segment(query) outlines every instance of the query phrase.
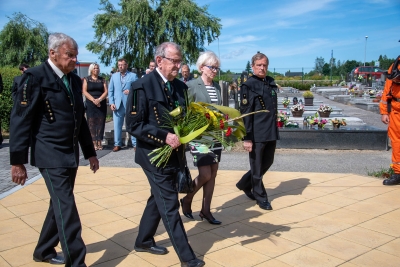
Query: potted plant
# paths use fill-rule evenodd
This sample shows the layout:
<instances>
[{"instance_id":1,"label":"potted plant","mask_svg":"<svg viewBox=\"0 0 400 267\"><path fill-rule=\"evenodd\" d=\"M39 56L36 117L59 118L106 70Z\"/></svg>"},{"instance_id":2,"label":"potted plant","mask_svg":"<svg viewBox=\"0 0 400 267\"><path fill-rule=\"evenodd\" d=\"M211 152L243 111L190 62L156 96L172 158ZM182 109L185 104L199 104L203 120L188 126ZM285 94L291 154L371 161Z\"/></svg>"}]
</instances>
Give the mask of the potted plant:
<instances>
[{"instance_id":1,"label":"potted plant","mask_svg":"<svg viewBox=\"0 0 400 267\"><path fill-rule=\"evenodd\" d=\"M302 116L304 112L304 106L300 104L296 104L291 107L291 110L293 117L302 117Z\"/></svg>"},{"instance_id":2,"label":"potted plant","mask_svg":"<svg viewBox=\"0 0 400 267\"><path fill-rule=\"evenodd\" d=\"M285 108L290 104L290 100L288 99L284 99L282 102L282 103Z\"/></svg>"},{"instance_id":3,"label":"potted plant","mask_svg":"<svg viewBox=\"0 0 400 267\"><path fill-rule=\"evenodd\" d=\"M342 126L346 126L348 124L345 121L345 119L339 119L335 118L334 120L330 120L330 121L332 124L333 128L339 128L342 124Z\"/></svg>"},{"instance_id":4,"label":"potted plant","mask_svg":"<svg viewBox=\"0 0 400 267\"><path fill-rule=\"evenodd\" d=\"M320 105L320 106L317 112L318 112L319 116L325 118L329 117L330 113L333 111L332 107L331 107L328 105Z\"/></svg>"},{"instance_id":5,"label":"potted plant","mask_svg":"<svg viewBox=\"0 0 400 267\"><path fill-rule=\"evenodd\" d=\"M287 116L289 115L285 112L280 111L277 115L277 126L280 127L284 127L288 121L289 116Z\"/></svg>"},{"instance_id":6,"label":"potted plant","mask_svg":"<svg viewBox=\"0 0 400 267\"><path fill-rule=\"evenodd\" d=\"M304 99L305 103L304 102L305 106L313 106L313 102L314 96L312 92L310 91L305 91L303 94Z\"/></svg>"}]
</instances>

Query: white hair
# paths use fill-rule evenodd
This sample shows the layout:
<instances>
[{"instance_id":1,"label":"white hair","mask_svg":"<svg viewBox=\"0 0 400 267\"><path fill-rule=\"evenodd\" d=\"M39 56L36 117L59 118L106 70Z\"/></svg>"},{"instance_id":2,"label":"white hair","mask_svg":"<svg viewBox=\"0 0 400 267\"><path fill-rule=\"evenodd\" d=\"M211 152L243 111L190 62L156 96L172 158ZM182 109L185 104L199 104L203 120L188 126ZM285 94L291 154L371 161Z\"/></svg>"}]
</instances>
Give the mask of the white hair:
<instances>
[{"instance_id":1,"label":"white hair","mask_svg":"<svg viewBox=\"0 0 400 267\"><path fill-rule=\"evenodd\" d=\"M69 36L63 33L52 33L54 34L50 34L48 38L48 51L53 50L57 52L58 52L58 48L62 45L66 43L71 43L74 49L78 50L78 46L75 40Z\"/></svg>"},{"instance_id":2,"label":"white hair","mask_svg":"<svg viewBox=\"0 0 400 267\"><path fill-rule=\"evenodd\" d=\"M210 51L206 51L206 52L201 53L196 63L197 70L200 72L201 72L201 67L204 66L211 66L218 65L216 66L220 67L220 61L216 54L214 52Z\"/></svg>"}]
</instances>

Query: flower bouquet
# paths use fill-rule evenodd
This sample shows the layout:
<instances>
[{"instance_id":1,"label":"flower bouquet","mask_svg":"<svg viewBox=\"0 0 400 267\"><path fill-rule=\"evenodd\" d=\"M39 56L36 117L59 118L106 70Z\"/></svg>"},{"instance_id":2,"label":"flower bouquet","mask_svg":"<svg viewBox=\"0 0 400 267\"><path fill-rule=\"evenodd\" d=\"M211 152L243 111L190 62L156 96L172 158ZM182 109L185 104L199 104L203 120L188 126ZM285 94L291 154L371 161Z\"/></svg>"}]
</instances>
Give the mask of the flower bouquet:
<instances>
[{"instance_id":1,"label":"flower bouquet","mask_svg":"<svg viewBox=\"0 0 400 267\"><path fill-rule=\"evenodd\" d=\"M363 76L361 75L360 74L357 78L357 79L360 83L363 79Z\"/></svg>"},{"instance_id":2,"label":"flower bouquet","mask_svg":"<svg viewBox=\"0 0 400 267\"><path fill-rule=\"evenodd\" d=\"M325 119L321 119L318 117L318 113L315 113L314 116L309 116L307 117L307 121L309 125L316 125L320 128L324 128L325 125L328 121Z\"/></svg>"},{"instance_id":3,"label":"flower bouquet","mask_svg":"<svg viewBox=\"0 0 400 267\"><path fill-rule=\"evenodd\" d=\"M374 96L376 93L376 91L371 89L370 90L369 88L368 93L370 96Z\"/></svg>"},{"instance_id":4,"label":"flower bouquet","mask_svg":"<svg viewBox=\"0 0 400 267\"><path fill-rule=\"evenodd\" d=\"M284 99L282 102L283 106L286 107L290 104L290 100L288 99Z\"/></svg>"},{"instance_id":5,"label":"flower bouquet","mask_svg":"<svg viewBox=\"0 0 400 267\"><path fill-rule=\"evenodd\" d=\"M160 127L168 128L172 128L174 132L179 138L180 143L184 144L188 143L196 138L205 142L209 139L210 145L214 140L218 140L226 149L230 149L230 142L228 137L237 141L241 140L245 136L246 132L242 118L246 116L261 112L270 112L267 110L262 110L241 115L239 111L233 108L218 105L199 102L189 102L187 106L186 110L179 106L170 112L166 111L163 115L167 123ZM170 145L166 144L165 145L152 151L149 156L154 155L149 161L159 167L167 163L173 150Z\"/></svg>"},{"instance_id":6,"label":"flower bouquet","mask_svg":"<svg viewBox=\"0 0 400 267\"><path fill-rule=\"evenodd\" d=\"M330 120L330 123L331 121L333 127L335 128L339 128L341 126L345 126L348 124L345 121L345 119L339 119L335 118L334 120Z\"/></svg>"},{"instance_id":7,"label":"flower bouquet","mask_svg":"<svg viewBox=\"0 0 400 267\"><path fill-rule=\"evenodd\" d=\"M289 115L285 112L279 111L281 112L277 113L277 126L280 127L284 127L288 121L289 117Z\"/></svg>"}]
</instances>

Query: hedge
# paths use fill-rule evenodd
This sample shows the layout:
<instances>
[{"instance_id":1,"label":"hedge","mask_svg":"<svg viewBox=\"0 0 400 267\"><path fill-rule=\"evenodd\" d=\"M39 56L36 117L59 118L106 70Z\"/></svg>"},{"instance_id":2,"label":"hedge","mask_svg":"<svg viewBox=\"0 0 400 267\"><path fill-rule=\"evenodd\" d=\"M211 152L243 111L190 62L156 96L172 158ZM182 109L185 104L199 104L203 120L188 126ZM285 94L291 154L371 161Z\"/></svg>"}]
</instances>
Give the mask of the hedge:
<instances>
[{"instance_id":1,"label":"hedge","mask_svg":"<svg viewBox=\"0 0 400 267\"><path fill-rule=\"evenodd\" d=\"M4 88L2 93L0 95L0 117L1 127L3 131L9 131L10 115L13 104L13 102L11 96L11 90L13 82L13 78L21 74L18 68L6 67L2 67L1 69L0 67L0 72L2 76L3 84Z\"/></svg>"}]
</instances>

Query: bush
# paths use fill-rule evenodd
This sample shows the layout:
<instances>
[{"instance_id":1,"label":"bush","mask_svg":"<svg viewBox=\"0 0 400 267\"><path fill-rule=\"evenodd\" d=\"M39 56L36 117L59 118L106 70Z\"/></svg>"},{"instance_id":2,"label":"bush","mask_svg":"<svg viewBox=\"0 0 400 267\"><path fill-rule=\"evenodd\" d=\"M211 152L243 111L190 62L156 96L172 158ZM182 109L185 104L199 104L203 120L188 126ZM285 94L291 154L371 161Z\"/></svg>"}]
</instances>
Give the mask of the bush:
<instances>
[{"instance_id":1,"label":"bush","mask_svg":"<svg viewBox=\"0 0 400 267\"><path fill-rule=\"evenodd\" d=\"M1 67L3 68L0 68L0 72L2 76L3 84L4 88L2 93L0 95L0 114L1 126L2 130L7 131L9 131L10 115L13 104L13 102L11 96L11 90L13 82L13 78L16 76L20 75L20 72L18 68L5 67Z\"/></svg>"}]
</instances>

